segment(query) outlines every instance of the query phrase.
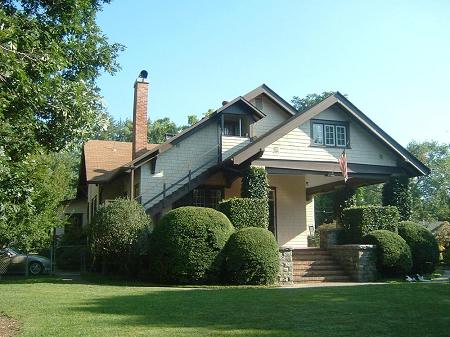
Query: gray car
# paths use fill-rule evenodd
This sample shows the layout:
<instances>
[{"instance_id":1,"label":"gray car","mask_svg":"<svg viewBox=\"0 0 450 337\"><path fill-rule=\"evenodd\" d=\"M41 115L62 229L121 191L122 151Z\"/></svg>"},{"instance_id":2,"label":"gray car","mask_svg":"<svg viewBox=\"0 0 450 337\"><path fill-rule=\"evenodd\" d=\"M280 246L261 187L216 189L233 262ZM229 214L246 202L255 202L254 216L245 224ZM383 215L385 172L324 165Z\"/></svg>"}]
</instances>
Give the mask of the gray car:
<instances>
[{"instance_id":1,"label":"gray car","mask_svg":"<svg viewBox=\"0 0 450 337\"><path fill-rule=\"evenodd\" d=\"M33 275L37 275L50 272L51 268L50 260L42 256L36 255L27 255L21 253L16 249L8 248L0 249L0 274L8 273L9 274L21 274L26 272L27 267L29 274Z\"/></svg>"}]
</instances>

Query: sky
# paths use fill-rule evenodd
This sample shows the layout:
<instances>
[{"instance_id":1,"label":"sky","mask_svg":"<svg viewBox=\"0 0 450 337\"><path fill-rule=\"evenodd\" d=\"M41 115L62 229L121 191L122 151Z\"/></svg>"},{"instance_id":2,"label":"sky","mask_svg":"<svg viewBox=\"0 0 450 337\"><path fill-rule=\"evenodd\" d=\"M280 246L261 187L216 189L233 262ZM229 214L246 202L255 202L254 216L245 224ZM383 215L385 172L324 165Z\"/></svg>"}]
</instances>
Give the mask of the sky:
<instances>
[{"instance_id":1,"label":"sky","mask_svg":"<svg viewBox=\"0 0 450 337\"><path fill-rule=\"evenodd\" d=\"M116 119L132 118L133 84L142 68L149 72L149 117L153 119L169 117L178 124L186 124L188 115L195 114L200 116L210 108L219 108L224 100L231 100L265 83L289 102L293 97L326 91L339 91L383 129L405 147L412 140L420 141L433 140L450 144L450 0L444 1L346 1L228 0L224 1L140 0L127 1L115 0L98 15L97 22L110 41L123 44L127 49L120 54L118 61L123 69L115 75L104 74L98 81L109 113Z\"/></svg>"}]
</instances>

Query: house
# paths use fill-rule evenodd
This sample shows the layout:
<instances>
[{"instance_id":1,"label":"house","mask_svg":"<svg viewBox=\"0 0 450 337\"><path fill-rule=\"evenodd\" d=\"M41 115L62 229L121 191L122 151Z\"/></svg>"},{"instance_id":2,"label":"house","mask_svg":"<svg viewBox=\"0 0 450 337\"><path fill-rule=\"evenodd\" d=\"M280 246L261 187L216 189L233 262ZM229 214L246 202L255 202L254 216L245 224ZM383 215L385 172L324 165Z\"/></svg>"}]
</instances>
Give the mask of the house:
<instances>
[{"instance_id":1,"label":"house","mask_svg":"<svg viewBox=\"0 0 450 337\"><path fill-rule=\"evenodd\" d=\"M265 167L268 173L270 188L270 229L275 235L280 247L306 248L309 228L314 225L314 195L331 191L345 185L360 186L385 182L390 176L405 175L411 177L429 174L429 169L372 121L338 91L306 111L299 113L286 101L264 84L249 92L230 101L224 101L221 107L212 114L161 144L147 144L147 105L149 84L145 77L139 77L134 84L133 135L132 143L92 140L84 144L78 197L75 203L87 222L91 220L99 205L117 197L126 197L138 200L154 220L169 210L184 205L215 207L220 200L240 195L241 176L246 167L253 165ZM344 149L348 159L348 182L344 182L338 162Z\"/></svg>"}]
</instances>

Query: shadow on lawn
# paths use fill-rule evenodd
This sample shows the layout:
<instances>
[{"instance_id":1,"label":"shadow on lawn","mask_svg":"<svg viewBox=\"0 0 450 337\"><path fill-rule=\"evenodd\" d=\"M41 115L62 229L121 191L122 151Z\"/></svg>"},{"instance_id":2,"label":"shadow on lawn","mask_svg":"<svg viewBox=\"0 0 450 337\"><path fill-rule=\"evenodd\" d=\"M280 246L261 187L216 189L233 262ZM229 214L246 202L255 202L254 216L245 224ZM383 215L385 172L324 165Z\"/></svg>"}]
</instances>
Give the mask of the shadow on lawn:
<instances>
[{"instance_id":1,"label":"shadow on lawn","mask_svg":"<svg viewBox=\"0 0 450 337\"><path fill-rule=\"evenodd\" d=\"M370 286L334 288L294 289L233 288L211 289L172 289L158 290L149 288L148 292L136 295L107 297L93 300L84 305L71 309L95 314L112 315L121 319L111 324L151 327L155 328L200 329L203 333L213 334L257 336L406 336L418 331L412 329L417 318L423 321L423 316L431 318L436 309L435 302L427 304L425 299L432 288L428 286L421 286L419 291L423 300L420 314L413 304L418 299L417 293L408 285L395 285L396 291L383 286ZM432 320L435 336L442 336L436 314ZM432 333L428 328L423 332ZM450 309L447 302L446 310Z\"/></svg>"}]
</instances>

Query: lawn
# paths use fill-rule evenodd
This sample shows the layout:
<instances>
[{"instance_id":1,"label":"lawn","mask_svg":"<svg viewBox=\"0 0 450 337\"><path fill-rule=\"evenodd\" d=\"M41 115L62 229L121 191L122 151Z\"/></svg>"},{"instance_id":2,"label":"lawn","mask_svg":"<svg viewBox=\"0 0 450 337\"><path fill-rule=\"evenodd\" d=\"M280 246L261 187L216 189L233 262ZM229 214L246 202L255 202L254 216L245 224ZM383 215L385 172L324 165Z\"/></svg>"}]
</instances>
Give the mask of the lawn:
<instances>
[{"instance_id":1,"label":"lawn","mask_svg":"<svg viewBox=\"0 0 450 337\"><path fill-rule=\"evenodd\" d=\"M450 324L450 284L399 284L295 289L263 288L168 288L72 283L62 283L54 279L42 279L36 282L0 281L0 311L21 321L22 337L79 336L159 336L342 336L448 336Z\"/></svg>"}]
</instances>

